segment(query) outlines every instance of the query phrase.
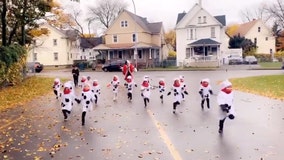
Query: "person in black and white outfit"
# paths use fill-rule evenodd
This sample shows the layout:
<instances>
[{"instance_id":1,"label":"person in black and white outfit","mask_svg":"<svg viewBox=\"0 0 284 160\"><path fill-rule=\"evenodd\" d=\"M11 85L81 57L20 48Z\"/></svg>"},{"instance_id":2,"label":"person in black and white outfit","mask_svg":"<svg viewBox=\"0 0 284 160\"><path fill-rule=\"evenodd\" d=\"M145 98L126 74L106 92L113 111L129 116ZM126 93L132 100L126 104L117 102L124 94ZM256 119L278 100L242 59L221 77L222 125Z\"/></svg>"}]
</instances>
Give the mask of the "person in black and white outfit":
<instances>
[{"instance_id":1,"label":"person in black and white outfit","mask_svg":"<svg viewBox=\"0 0 284 160\"><path fill-rule=\"evenodd\" d=\"M61 97L62 94L60 90L62 86L63 88L63 85L62 85L59 78L55 78L53 86L53 90L57 100L60 96Z\"/></svg>"},{"instance_id":2,"label":"person in black and white outfit","mask_svg":"<svg viewBox=\"0 0 284 160\"><path fill-rule=\"evenodd\" d=\"M113 96L113 101L116 101L117 99L118 94L119 90L120 80L119 82L119 77L116 75L114 75L112 81L111 80L110 84L106 85L109 87L112 86Z\"/></svg>"},{"instance_id":3,"label":"person in black and white outfit","mask_svg":"<svg viewBox=\"0 0 284 160\"><path fill-rule=\"evenodd\" d=\"M160 79L159 82L158 88L159 88L160 97L161 103L163 103L164 95L166 88L164 79Z\"/></svg>"},{"instance_id":4,"label":"person in black and white outfit","mask_svg":"<svg viewBox=\"0 0 284 160\"><path fill-rule=\"evenodd\" d=\"M82 90L80 99L79 99L82 106L82 116L81 118L82 122L82 126L86 125L85 124L85 119L87 110L88 111L92 111L93 103L93 93L92 91L89 83L85 83Z\"/></svg>"},{"instance_id":5,"label":"person in black and white outfit","mask_svg":"<svg viewBox=\"0 0 284 160\"><path fill-rule=\"evenodd\" d=\"M68 82L64 83L64 85L63 94L61 98L61 103L62 111L64 118L64 120L67 120L68 118L68 114L71 114L72 109L74 104L75 96L75 95L72 91L72 86L70 82Z\"/></svg>"},{"instance_id":6,"label":"person in black and white outfit","mask_svg":"<svg viewBox=\"0 0 284 160\"><path fill-rule=\"evenodd\" d=\"M141 95L143 99L144 103L144 107L146 108L147 106L147 102L148 104L150 100L151 90L150 91L151 87L149 83L149 79L145 79L144 77L142 84L141 85L141 90L140 88L141 92Z\"/></svg>"},{"instance_id":7,"label":"person in black and white outfit","mask_svg":"<svg viewBox=\"0 0 284 160\"><path fill-rule=\"evenodd\" d=\"M185 83L185 79L183 75L181 75L179 76L179 80L181 87L181 91L182 101L185 101L185 94L188 95L187 89L187 85Z\"/></svg>"},{"instance_id":8,"label":"person in black and white outfit","mask_svg":"<svg viewBox=\"0 0 284 160\"><path fill-rule=\"evenodd\" d=\"M234 99L232 88L232 84L230 81L226 80L221 83L221 90L218 94L217 98L217 102L220 108L219 110L220 114L219 127L219 133L223 133L223 129L225 120L227 117L232 120L233 119L235 118L235 112L233 102L233 97Z\"/></svg>"},{"instance_id":9,"label":"person in black and white outfit","mask_svg":"<svg viewBox=\"0 0 284 160\"><path fill-rule=\"evenodd\" d=\"M176 107L181 104L182 98L182 87L180 83L180 79L179 78L175 78L177 79L174 79L174 82L171 88L171 92L170 90L167 95L169 96L171 93L172 91L173 93L174 98L173 103L173 112L175 115L176 111Z\"/></svg>"},{"instance_id":10,"label":"person in black and white outfit","mask_svg":"<svg viewBox=\"0 0 284 160\"><path fill-rule=\"evenodd\" d=\"M94 97L93 96L95 104L97 104L98 98L101 93L101 89L99 84L98 81L99 80L94 79L96 80L93 80L92 86L92 90Z\"/></svg>"},{"instance_id":11,"label":"person in black and white outfit","mask_svg":"<svg viewBox=\"0 0 284 160\"><path fill-rule=\"evenodd\" d=\"M129 75L126 79L125 88L126 86L127 92L127 96L129 101L132 101L133 96L132 92L133 92L134 87L137 87L137 85L133 80L133 78Z\"/></svg>"},{"instance_id":12,"label":"person in black and white outfit","mask_svg":"<svg viewBox=\"0 0 284 160\"><path fill-rule=\"evenodd\" d=\"M200 83L199 93L201 97L201 108L204 109L204 103L206 99L207 105L208 110L210 107L210 95L214 94L213 93L212 89L211 88L210 81L207 77L206 79L202 79Z\"/></svg>"}]
</instances>

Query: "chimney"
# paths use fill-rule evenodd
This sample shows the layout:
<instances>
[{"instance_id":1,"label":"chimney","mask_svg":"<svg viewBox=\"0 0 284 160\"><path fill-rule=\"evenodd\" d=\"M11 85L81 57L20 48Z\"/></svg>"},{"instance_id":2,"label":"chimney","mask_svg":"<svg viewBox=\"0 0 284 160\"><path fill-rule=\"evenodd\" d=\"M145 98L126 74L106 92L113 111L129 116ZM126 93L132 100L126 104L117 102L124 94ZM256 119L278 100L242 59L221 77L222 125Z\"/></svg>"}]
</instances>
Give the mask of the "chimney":
<instances>
[{"instance_id":1,"label":"chimney","mask_svg":"<svg viewBox=\"0 0 284 160\"><path fill-rule=\"evenodd\" d=\"M199 0L199 6L202 7L202 0Z\"/></svg>"}]
</instances>

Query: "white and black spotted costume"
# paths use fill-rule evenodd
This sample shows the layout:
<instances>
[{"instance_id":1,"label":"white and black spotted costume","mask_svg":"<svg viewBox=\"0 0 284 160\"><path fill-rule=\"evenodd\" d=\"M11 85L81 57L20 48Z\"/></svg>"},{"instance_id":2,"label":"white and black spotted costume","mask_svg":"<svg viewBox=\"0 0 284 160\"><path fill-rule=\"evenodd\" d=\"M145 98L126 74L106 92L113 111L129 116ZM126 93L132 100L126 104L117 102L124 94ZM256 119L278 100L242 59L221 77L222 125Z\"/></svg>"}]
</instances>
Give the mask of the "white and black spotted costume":
<instances>
[{"instance_id":1,"label":"white and black spotted costume","mask_svg":"<svg viewBox=\"0 0 284 160\"><path fill-rule=\"evenodd\" d=\"M68 82L67 81L64 85L63 95L62 95L61 99L61 103L62 111L64 118L64 120L67 120L68 116L68 114L70 114L72 110L74 103L75 98L75 94L73 93L72 92L72 85Z\"/></svg>"},{"instance_id":2,"label":"white and black spotted costume","mask_svg":"<svg viewBox=\"0 0 284 160\"><path fill-rule=\"evenodd\" d=\"M147 107L147 103L149 103L150 99L151 91L151 87L149 83L149 80L144 78L144 79L141 85L141 95L143 98L144 103L145 107Z\"/></svg>"},{"instance_id":3,"label":"white and black spotted costume","mask_svg":"<svg viewBox=\"0 0 284 160\"><path fill-rule=\"evenodd\" d=\"M59 97L61 97L62 94L60 90L62 86L62 85L59 78L55 78L53 86L53 90L57 100Z\"/></svg>"},{"instance_id":4,"label":"white and black spotted costume","mask_svg":"<svg viewBox=\"0 0 284 160\"><path fill-rule=\"evenodd\" d=\"M91 89L89 84L85 83L87 84L84 84L83 89L81 93L80 102L82 106L82 125L85 125L85 121L86 113L87 111L91 111L93 108L93 93Z\"/></svg>"},{"instance_id":5,"label":"white and black spotted costume","mask_svg":"<svg viewBox=\"0 0 284 160\"><path fill-rule=\"evenodd\" d=\"M185 84L184 77L182 74L179 78L181 79L179 79L181 88L182 93L181 91L182 98L183 102L185 99L185 95L184 94L188 95L187 89L187 85Z\"/></svg>"},{"instance_id":6,"label":"white and black spotted costume","mask_svg":"<svg viewBox=\"0 0 284 160\"><path fill-rule=\"evenodd\" d=\"M92 87L93 97L95 104L97 104L99 95L101 94L101 90L100 86L98 82L99 81L95 79L94 81L93 79Z\"/></svg>"},{"instance_id":7,"label":"white and black spotted costume","mask_svg":"<svg viewBox=\"0 0 284 160\"><path fill-rule=\"evenodd\" d=\"M163 103L164 94L166 89L165 83L164 79L160 79L158 87L159 89L161 103Z\"/></svg>"},{"instance_id":8,"label":"white and black spotted costume","mask_svg":"<svg viewBox=\"0 0 284 160\"><path fill-rule=\"evenodd\" d=\"M223 133L223 129L224 123L226 118L229 117L229 119L233 119L235 118L235 114L233 102L233 98L232 85L230 81L226 80L221 83L221 90L218 94L217 98L217 102L220 108L219 111L220 115L219 126L219 133Z\"/></svg>"},{"instance_id":9,"label":"white and black spotted costume","mask_svg":"<svg viewBox=\"0 0 284 160\"><path fill-rule=\"evenodd\" d=\"M182 100L182 87L180 83L180 81L177 77L174 81L173 86L172 84L171 91L166 95L170 95L172 91L173 93L174 98L173 103L173 111L174 115L176 112L176 108L178 104L179 106Z\"/></svg>"},{"instance_id":10,"label":"white and black spotted costume","mask_svg":"<svg viewBox=\"0 0 284 160\"><path fill-rule=\"evenodd\" d=\"M112 86L112 90L114 95L113 100L116 101L117 99L119 88L120 83L119 79L117 75L114 75L113 79L110 84Z\"/></svg>"},{"instance_id":11,"label":"white and black spotted costume","mask_svg":"<svg viewBox=\"0 0 284 160\"><path fill-rule=\"evenodd\" d=\"M127 76L125 86L127 90L127 96L129 101L132 101L133 95L132 94L134 87L137 87L137 84L134 82L132 77L131 76Z\"/></svg>"},{"instance_id":12,"label":"white and black spotted costume","mask_svg":"<svg viewBox=\"0 0 284 160\"><path fill-rule=\"evenodd\" d=\"M204 109L204 103L206 99L207 105L208 110L210 107L210 95L214 94L213 93L210 83L210 81L207 77L206 79L202 79L200 83L199 93L201 97L201 108Z\"/></svg>"}]
</instances>

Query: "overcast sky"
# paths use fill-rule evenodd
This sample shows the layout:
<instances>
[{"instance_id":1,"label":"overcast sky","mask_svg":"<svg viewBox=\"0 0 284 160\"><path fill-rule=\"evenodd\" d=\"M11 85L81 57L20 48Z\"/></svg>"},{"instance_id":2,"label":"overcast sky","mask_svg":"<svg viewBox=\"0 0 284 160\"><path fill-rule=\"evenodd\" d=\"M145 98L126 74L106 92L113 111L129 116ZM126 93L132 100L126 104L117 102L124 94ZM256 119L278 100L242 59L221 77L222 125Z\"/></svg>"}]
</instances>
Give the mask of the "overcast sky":
<instances>
[{"instance_id":1,"label":"overcast sky","mask_svg":"<svg viewBox=\"0 0 284 160\"><path fill-rule=\"evenodd\" d=\"M136 8L136 14L143 17L147 18L149 22L162 22L166 30L175 28L175 26L178 13L180 13L184 11L187 12L195 5L193 4L199 3L199 0L134 0ZM211 15L215 16L220 15L226 15L227 25L233 23L243 23L242 19L240 15L240 11L244 11L246 9L256 10L260 6L263 4L267 4L273 2L274 4L276 0L201 0L203 8L208 11ZM93 4L99 0L81 0L81 7L84 8ZM134 10L132 0L123 0L129 5L127 9L134 14Z\"/></svg>"}]
</instances>

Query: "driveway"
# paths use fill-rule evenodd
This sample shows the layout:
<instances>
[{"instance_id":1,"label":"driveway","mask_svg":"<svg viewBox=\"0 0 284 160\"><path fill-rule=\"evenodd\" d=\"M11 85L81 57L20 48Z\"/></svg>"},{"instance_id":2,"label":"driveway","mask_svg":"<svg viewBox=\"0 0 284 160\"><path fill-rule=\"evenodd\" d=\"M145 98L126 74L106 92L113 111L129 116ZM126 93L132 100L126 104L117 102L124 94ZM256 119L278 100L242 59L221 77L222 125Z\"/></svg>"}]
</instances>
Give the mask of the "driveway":
<instances>
[{"instance_id":1,"label":"driveway","mask_svg":"<svg viewBox=\"0 0 284 160\"><path fill-rule=\"evenodd\" d=\"M118 72L81 72L81 75L87 75L94 79L98 79L101 85L102 91L98 104L93 111L87 113L86 125L81 127L81 106L75 105L69 120L65 122L60 109L60 103L52 94L42 97L15 109L0 113L2 125L0 129L1 155L4 159L71 159L130 160L139 159L152 160L187 160L191 159L198 160L237 160L241 159L248 160L278 160L284 157L283 149L284 145L282 139L284 132L284 102L243 92L235 91L235 97L236 119L232 121L228 120L225 122L224 133L222 137L218 132L218 107L216 103L216 96L212 96L210 109L201 110L198 91L200 79L210 78L213 91L217 94L219 87L216 83L227 78L265 75L282 74L282 71L228 70L221 70L217 71L193 71L139 72L135 73L135 81L139 85L142 81L144 75L150 75L152 85L157 85L160 78L166 79L167 92L174 78L183 75L188 86L189 94L186 99L177 109L177 115L172 114L172 97L166 96L163 105L159 99L159 93L157 89L153 90L149 105L145 109L139 91L139 87L134 90L134 100L128 103L125 89L121 87L118 101L112 101L112 90L106 86L111 80L113 75L117 74L123 82L122 74ZM55 72L44 72L35 76L48 76L72 79L70 71L57 71ZM78 95L80 91L78 87L76 91Z\"/></svg>"}]
</instances>

